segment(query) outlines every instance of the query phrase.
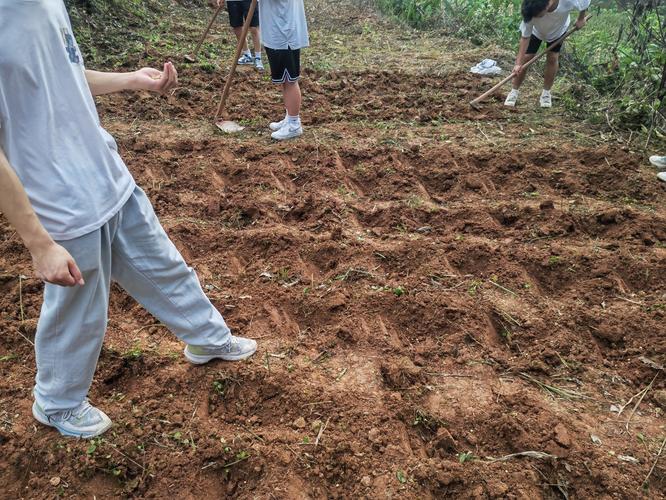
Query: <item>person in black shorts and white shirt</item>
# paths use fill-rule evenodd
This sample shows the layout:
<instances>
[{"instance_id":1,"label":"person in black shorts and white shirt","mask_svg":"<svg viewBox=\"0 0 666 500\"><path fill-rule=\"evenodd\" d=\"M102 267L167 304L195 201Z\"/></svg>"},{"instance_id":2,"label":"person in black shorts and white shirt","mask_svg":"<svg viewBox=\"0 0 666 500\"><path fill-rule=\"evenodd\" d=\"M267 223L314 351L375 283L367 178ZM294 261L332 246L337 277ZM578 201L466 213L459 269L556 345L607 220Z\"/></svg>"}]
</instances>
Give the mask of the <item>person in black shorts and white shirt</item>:
<instances>
[{"instance_id":1,"label":"person in black shorts and white shirt","mask_svg":"<svg viewBox=\"0 0 666 500\"><path fill-rule=\"evenodd\" d=\"M247 44L247 40L243 40L243 53L237 62L241 65L254 65L259 71L263 71L264 67L262 62L261 41L259 26L259 5L257 4L255 11L250 22L250 26L249 30L252 37L255 55L254 58ZM230 24L233 29L237 39L240 41L243 26L251 5L251 0L226 0L227 12L228 10ZM225 0L217 0L217 6L220 7Z\"/></svg>"},{"instance_id":2,"label":"person in black shorts and white shirt","mask_svg":"<svg viewBox=\"0 0 666 500\"><path fill-rule=\"evenodd\" d=\"M271 137L276 140L284 140L294 138L302 135L303 131L300 118L300 111L302 98L299 84L300 72L300 49L309 46L309 38L303 0L260 0L261 5L260 16L260 28L271 70L272 82L281 84L286 112L284 119L268 124L272 131Z\"/></svg>"},{"instance_id":3,"label":"person in black shorts and white shirt","mask_svg":"<svg viewBox=\"0 0 666 500\"><path fill-rule=\"evenodd\" d=\"M586 24L585 15L591 0L523 0L521 11L523 19L520 25L521 37L518 53L513 71L516 75L513 80L512 88L505 101L506 106L515 106L519 95L519 88L524 80L526 73L523 69L523 65L533 58L536 54L542 41L546 41L548 47L568 31L570 23L570 13L575 10L580 12L575 24L579 30ZM559 53L563 44L560 45L547 54L547 58L544 79L544 86L540 99L540 106L549 109L552 105L551 90L559 65Z\"/></svg>"}]
</instances>

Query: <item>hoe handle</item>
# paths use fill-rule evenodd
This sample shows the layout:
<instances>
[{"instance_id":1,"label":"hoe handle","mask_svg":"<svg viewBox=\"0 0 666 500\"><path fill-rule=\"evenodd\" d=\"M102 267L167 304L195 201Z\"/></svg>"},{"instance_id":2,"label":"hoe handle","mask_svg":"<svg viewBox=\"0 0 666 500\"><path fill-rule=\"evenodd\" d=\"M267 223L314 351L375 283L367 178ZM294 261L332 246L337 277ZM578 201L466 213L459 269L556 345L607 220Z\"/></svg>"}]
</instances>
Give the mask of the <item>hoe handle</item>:
<instances>
[{"instance_id":1,"label":"hoe handle","mask_svg":"<svg viewBox=\"0 0 666 500\"><path fill-rule=\"evenodd\" d=\"M538 55L522 65L522 70L525 71L530 66L546 54L561 45L564 40L578 30L576 26L563 35L549 47ZM490 89L469 103L473 106L477 104L494 93L516 75L513 72ZM585 18L586 22L592 16L590 15Z\"/></svg>"},{"instance_id":2,"label":"hoe handle","mask_svg":"<svg viewBox=\"0 0 666 500\"><path fill-rule=\"evenodd\" d=\"M223 4L221 4L215 11L208 25L200 39L194 51L193 57L196 58L199 51L213 24L222 8Z\"/></svg>"},{"instance_id":3,"label":"hoe handle","mask_svg":"<svg viewBox=\"0 0 666 500\"><path fill-rule=\"evenodd\" d=\"M249 30L250 24L256 8L257 0L252 0L251 4L244 23L241 35L238 42L234 59L233 59L230 72L225 84L221 100L215 115L215 122L223 112L229 93L240 55Z\"/></svg>"}]
</instances>

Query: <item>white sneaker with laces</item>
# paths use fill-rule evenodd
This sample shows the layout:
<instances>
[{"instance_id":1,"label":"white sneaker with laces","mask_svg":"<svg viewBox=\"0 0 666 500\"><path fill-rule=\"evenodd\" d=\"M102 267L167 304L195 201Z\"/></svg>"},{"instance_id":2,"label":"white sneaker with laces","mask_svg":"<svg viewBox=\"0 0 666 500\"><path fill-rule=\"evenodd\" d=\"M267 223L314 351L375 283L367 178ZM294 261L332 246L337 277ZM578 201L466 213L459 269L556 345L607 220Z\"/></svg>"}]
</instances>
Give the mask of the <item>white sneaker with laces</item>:
<instances>
[{"instance_id":1,"label":"white sneaker with laces","mask_svg":"<svg viewBox=\"0 0 666 500\"><path fill-rule=\"evenodd\" d=\"M285 117L281 121L268 123L270 124L269 125L270 130L274 131L278 131L279 130L287 124L288 120L287 116L285 114Z\"/></svg>"},{"instance_id":2,"label":"white sneaker with laces","mask_svg":"<svg viewBox=\"0 0 666 500\"><path fill-rule=\"evenodd\" d=\"M259 58L255 57L254 62L255 68L259 71L261 72L265 70L262 60L262 58Z\"/></svg>"},{"instance_id":3,"label":"white sneaker with laces","mask_svg":"<svg viewBox=\"0 0 666 500\"><path fill-rule=\"evenodd\" d=\"M254 61L251 55L247 54L243 54L238 60L237 63L240 65L253 65Z\"/></svg>"},{"instance_id":4,"label":"white sneaker with laces","mask_svg":"<svg viewBox=\"0 0 666 500\"><path fill-rule=\"evenodd\" d=\"M515 107L517 101L519 96L519 90L515 89L512 89L507 96L504 103L505 106L514 107Z\"/></svg>"},{"instance_id":5,"label":"white sneaker with laces","mask_svg":"<svg viewBox=\"0 0 666 500\"><path fill-rule=\"evenodd\" d=\"M541 93L540 100L540 107L545 108L551 108L552 106L552 97L550 92L545 90Z\"/></svg>"},{"instance_id":6,"label":"white sneaker with laces","mask_svg":"<svg viewBox=\"0 0 666 500\"><path fill-rule=\"evenodd\" d=\"M666 170L666 156L662 156L655 155L651 156L650 156L649 160L652 165L661 171Z\"/></svg>"},{"instance_id":7,"label":"white sneaker with laces","mask_svg":"<svg viewBox=\"0 0 666 500\"><path fill-rule=\"evenodd\" d=\"M56 428L62 435L87 439L100 435L111 427L112 422L108 416L102 411L90 404L87 397L79 406L73 409L59 412L51 415L46 415L43 410L35 400L32 409L33 417L44 425Z\"/></svg>"},{"instance_id":8,"label":"white sneaker with laces","mask_svg":"<svg viewBox=\"0 0 666 500\"><path fill-rule=\"evenodd\" d=\"M275 140L281 141L282 140L292 139L301 136L303 133L303 129L301 125L296 127L292 126L287 122L283 127L276 131L271 134L271 137Z\"/></svg>"},{"instance_id":9,"label":"white sneaker with laces","mask_svg":"<svg viewBox=\"0 0 666 500\"><path fill-rule=\"evenodd\" d=\"M217 347L213 346L198 346L188 345L185 347L184 354L187 360L194 364L203 364L215 359L221 359L227 361L239 361L250 357L256 352L257 344L255 340L231 335L230 341L225 345Z\"/></svg>"}]
</instances>

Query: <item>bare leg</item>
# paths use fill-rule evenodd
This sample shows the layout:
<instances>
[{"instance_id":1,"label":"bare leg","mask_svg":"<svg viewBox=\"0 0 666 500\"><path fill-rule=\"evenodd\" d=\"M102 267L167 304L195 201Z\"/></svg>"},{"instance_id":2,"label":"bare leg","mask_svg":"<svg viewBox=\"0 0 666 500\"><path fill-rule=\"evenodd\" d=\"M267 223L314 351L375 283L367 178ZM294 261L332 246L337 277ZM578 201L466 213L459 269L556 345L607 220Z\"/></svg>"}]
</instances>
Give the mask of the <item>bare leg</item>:
<instances>
[{"instance_id":1,"label":"bare leg","mask_svg":"<svg viewBox=\"0 0 666 500\"><path fill-rule=\"evenodd\" d=\"M237 39L238 40L240 41L242 34L243 28L241 27L234 27L233 29ZM243 40L243 52L247 52L249 49L247 44L247 40Z\"/></svg>"},{"instance_id":2,"label":"bare leg","mask_svg":"<svg viewBox=\"0 0 666 500\"><path fill-rule=\"evenodd\" d=\"M258 27L250 27L250 31L253 43L253 49L254 47L255 56L258 52L260 55L261 51L261 45L260 32Z\"/></svg>"},{"instance_id":3,"label":"bare leg","mask_svg":"<svg viewBox=\"0 0 666 500\"><path fill-rule=\"evenodd\" d=\"M549 52L546 57L547 57L546 66L544 76L544 89L549 91L552 87L559 67L559 53L553 52Z\"/></svg>"},{"instance_id":4,"label":"bare leg","mask_svg":"<svg viewBox=\"0 0 666 500\"><path fill-rule=\"evenodd\" d=\"M289 116L297 116L300 114L301 102L301 94L300 87L298 81L292 83L288 82L283 84L283 95L285 107L287 110Z\"/></svg>"},{"instance_id":5,"label":"bare leg","mask_svg":"<svg viewBox=\"0 0 666 500\"><path fill-rule=\"evenodd\" d=\"M525 78L526 74L526 70L524 69L513 78L512 85L512 89L519 89L523 82ZM523 65L535 57L536 54L525 54L520 64Z\"/></svg>"}]
</instances>

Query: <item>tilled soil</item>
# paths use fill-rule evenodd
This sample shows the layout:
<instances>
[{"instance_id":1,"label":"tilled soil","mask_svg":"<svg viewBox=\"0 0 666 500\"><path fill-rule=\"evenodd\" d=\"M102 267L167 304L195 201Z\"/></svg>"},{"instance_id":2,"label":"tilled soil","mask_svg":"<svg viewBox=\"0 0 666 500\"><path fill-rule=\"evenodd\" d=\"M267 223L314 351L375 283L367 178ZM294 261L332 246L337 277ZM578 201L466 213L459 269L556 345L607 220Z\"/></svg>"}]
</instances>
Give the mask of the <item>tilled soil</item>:
<instances>
[{"instance_id":1,"label":"tilled soil","mask_svg":"<svg viewBox=\"0 0 666 500\"><path fill-rule=\"evenodd\" d=\"M0 222L0 426L2 495L11 498L91 497L278 498L563 498L664 497L664 464L658 461L646 486L642 485L665 437L666 384L657 364L666 364L666 194L640 156L613 142L583 141L521 122L521 110L503 111L499 97L476 112L465 103L486 85L461 71L435 77L381 70L308 72L304 85L306 136L288 144L271 144L264 122L280 117L279 95L251 72L242 72L229 110L249 126L241 136L216 135L209 122L221 85L193 67L182 71L183 87L167 100L141 94L112 96L101 100L100 115L116 137L136 181L147 191L166 229L235 333L258 339L260 351L248 362L190 366L182 356L182 344L120 289L114 286L106 341L90 397L114 419L114 429L100 439L84 442L67 439L33 421L30 410L35 358L31 344L40 307L42 285L31 276L29 256L6 221ZM629 399L654 381L646 394Z\"/></svg>"}]
</instances>

